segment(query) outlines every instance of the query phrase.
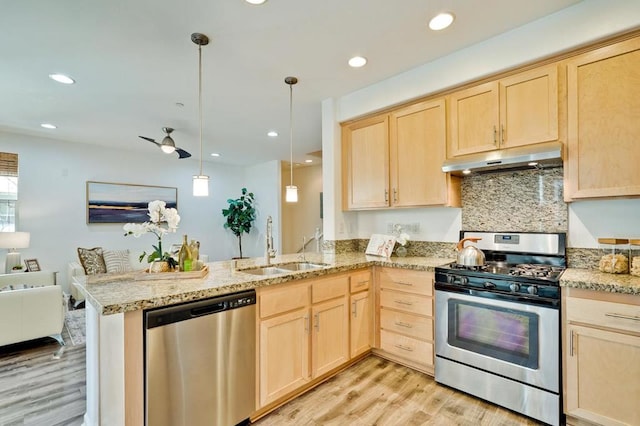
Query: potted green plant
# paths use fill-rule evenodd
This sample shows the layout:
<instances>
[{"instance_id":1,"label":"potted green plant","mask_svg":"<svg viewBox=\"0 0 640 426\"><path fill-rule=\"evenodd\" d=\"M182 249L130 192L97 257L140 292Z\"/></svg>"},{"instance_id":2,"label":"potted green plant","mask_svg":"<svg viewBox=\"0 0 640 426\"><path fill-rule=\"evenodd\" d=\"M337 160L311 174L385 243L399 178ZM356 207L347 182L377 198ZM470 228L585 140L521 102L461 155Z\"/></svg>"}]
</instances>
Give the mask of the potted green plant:
<instances>
[{"instance_id":1,"label":"potted green plant","mask_svg":"<svg viewBox=\"0 0 640 426\"><path fill-rule=\"evenodd\" d=\"M240 258L243 258L242 249L242 234L250 232L253 223L256 218L256 211L254 207L254 195L252 192L248 192L246 188L242 188L242 195L236 199L228 199L227 201L229 205L227 209L222 209L222 213L226 220L224 224L224 229L230 229L238 239Z\"/></svg>"}]
</instances>

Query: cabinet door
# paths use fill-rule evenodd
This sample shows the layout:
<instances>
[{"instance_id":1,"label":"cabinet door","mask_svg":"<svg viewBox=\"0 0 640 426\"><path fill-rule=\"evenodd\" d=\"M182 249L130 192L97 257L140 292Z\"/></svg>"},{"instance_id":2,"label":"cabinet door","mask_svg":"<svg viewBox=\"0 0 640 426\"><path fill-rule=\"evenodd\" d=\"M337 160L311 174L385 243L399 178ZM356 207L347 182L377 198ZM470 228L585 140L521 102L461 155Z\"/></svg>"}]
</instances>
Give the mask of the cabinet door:
<instances>
[{"instance_id":1,"label":"cabinet door","mask_svg":"<svg viewBox=\"0 0 640 426\"><path fill-rule=\"evenodd\" d=\"M319 376L339 366L348 361L349 348L348 335L349 331L348 324L348 317L347 296L343 297L312 306L312 320L313 324L312 341L312 374L314 378Z\"/></svg>"},{"instance_id":2,"label":"cabinet door","mask_svg":"<svg viewBox=\"0 0 640 426\"><path fill-rule=\"evenodd\" d=\"M589 420L598 424L615 425L640 425L640 411L637 406L640 399L640 337L575 325L568 325L567 333L566 378L567 382L566 409L567 414Z\"/></svg>"},{"instance_id":3,"label":"cabinet door","mask_svg":"<svg viewBox=\"0 0 640 426\"><path fill-rule=\"evenodd\" d=\"M501 148L506 148L558 140L558 70L556 64L521 73L499 81L500 127L499 131Z\"/></svg>"},{"instance_id":4,"label":"cabinet door","mask_svg":"<svg viewBox=\"0 0 640 426\"><path fill-rule=\"evenodd\" d=\"M449 125L450 137L447 156L452 157L468 154L493 150L498 148L499 100L498 82L490 82L453 93L450 97L450 108Z\"/></svg>"},{"instance_id":5,"label":"cabinet door","mask_svg":"<svg viewBox=\"0 0 640 426\"><path fill-rule=\"evenodd\" d=\"M389 172L388 115L385 114L349 124L343 127L342 135L343 193L343 210L377 208L389 206Z\"/></svg>"},{"instance_id":6,"label":"cabinet door","mask_svg":"<svg viewBox=\"0 0 640 426\"><path fill-rule=\"evenodd\" d=\"M397 207L409 207L433 205L446 205L448 201L448 175L442 172L441 168L446 156L446 115L444 99L422 102L394 112L390 116L390 160L391 182L391 205Z\"/></svg>"},{"instance_id":7,"label":"cabinet door","mask_svg":"<svg viewBox=\"0 0 640 426\"><path fill-rule=\"evenodd\" d=\"M624 196L640 196L640 173L637 168L640 155L640 53L640 38L636 38L581 55L569 61L567 66L568 88L568 160L565 183L565 199Z\"/></svg>"},{"instance_id":8,"label":"cabinet door","mask_svg":"<svg viewBox=\"0 0 640 426\"><path fill-rule=\"evenodd\" d=\"M309 310L305 308L290 313L277 316L260 322L260 348L259 355L260 377L260 405L263 406L296 389L309 381Z\"/></svg>"},{"instance_id":9,"label":"cabinet door","mask_svg":"<svg viewBox=\"0 0 640 426\"><path fill-rule=\"evenodd\" d=\"M368 291L365 291L351 295L350 300L351 313L350 324L350 357L353 358L370 350L372 339L372 319L371 298Z\"/></svg>"}]
</instances>

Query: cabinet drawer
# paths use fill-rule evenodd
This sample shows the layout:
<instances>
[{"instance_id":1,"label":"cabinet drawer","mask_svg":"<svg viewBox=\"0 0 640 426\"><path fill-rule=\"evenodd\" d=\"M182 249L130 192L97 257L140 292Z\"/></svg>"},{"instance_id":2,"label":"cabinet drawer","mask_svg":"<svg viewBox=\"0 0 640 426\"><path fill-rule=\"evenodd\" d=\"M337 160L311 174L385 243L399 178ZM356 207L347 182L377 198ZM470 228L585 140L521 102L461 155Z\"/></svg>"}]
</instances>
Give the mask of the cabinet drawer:
<instances>
[{"instance_id":1,"label":"cabinet drawer","mask_svg":"<svg viewBox=\"0 0 640 426\"><path fill-rule=\"evenodd\" d=\"M347 274L334 277L329 277L316 280L312 283L312 303L317 303L346 295L349 284L349 278Z\"/></svg>"},{"instance_id":2,"label":"cabinet drawer","mask_svg":"<svg viewBox=\"0 0 640 426\"><path fill-rule=\"evenodd\" d=\"M605 301L568 297L566 300L566 313L568 321L584 323L640 333L640 306Z\"/></svg>"},{"instance_id":3,"label":"cabinet drawer","mask_svg":"<svg viewBox=\"0 0 640 426\"><path fill-rule=\"evenodd\" d=\"M385 307L426 316L432 316L433 314L432 298L424 296L408 293L394 291L385 289L380 289L380 306Z\"/></svg>"},{"instance_id":4,"label":"cabinet drawer","mask_svg":"<svg viewBox=\"0 0 640 426\"><path fill-rule=\"evenodd\" d=\"M408 292L429 296L433 296L433 283L434 273L430 272L396 269L381 269L378 275L380 287L383 288Z\"/></svg>"},{"instance_id":5,"label":"cabinet drawer","mask_svg":"<svg viewBox=\"0 0 640 426\"><path fill-rule=\"evenodd\" d=\"M390 331L410 336L419 339L433 341L433 320L429 318L382 308L380 310L380 325L381 329Z\"/></svg>"},{"instance_id":6,"label":"cabinet drawer","mask_svg":"<svg viewBox=\"0 0 640 426\"><path fill-rule=\"evenodd\" d=\"M391 354L425 365L433 365L433 344L431 343L404 336L383 330L381 330L380 333L381 345L381 349Z\"/></svg>"},{"instance_id":7,"label":"cabinet drawer","mask_svg":"<svg viewBox=\"0 0 640 426\"><path fill-rule=\"evenodd\" d=\"M371 274L370 270L350 274L350 292L353 293L370 289L371 278Z\"/></svg>"},{"instance_id":8,"label":"cabinet drawer","mask_svg":"<svg viewBox=\"0 0 640 426\"><path fill-rule=\"evenodd\" d=\"M263 318L301 308L309 305L309 288L308 284L302 284L300 285L286 285L271 289L258 289L258 298L260 317Z\"/></svg>"}]
</instances>

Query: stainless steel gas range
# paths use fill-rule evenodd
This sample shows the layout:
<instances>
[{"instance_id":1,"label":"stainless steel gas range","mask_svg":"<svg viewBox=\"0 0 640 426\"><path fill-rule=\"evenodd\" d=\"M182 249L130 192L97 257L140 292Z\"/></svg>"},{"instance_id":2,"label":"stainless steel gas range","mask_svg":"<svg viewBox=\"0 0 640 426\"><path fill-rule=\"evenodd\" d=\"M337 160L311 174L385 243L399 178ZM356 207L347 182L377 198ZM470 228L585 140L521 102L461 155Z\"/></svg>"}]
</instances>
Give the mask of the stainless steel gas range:
<instances>
[{"instance_id":1,"label":"stainless steel gas range","mask_svg":"<svg viewBox=\"0 0 640 426\"><path fill-rule=\"evenodd\" d=\"M549 424L558 425L562 420L561 388L560 302L559 279L566 266L566 235L562 233L496 233L461 231L461 239L470 237L481 238L475 246L485 253L486 262L483 266L465 267L454 263L435 268L436 310L436 348L435 377L436 381L468 393Z\"/></svg>"}]
</instances>

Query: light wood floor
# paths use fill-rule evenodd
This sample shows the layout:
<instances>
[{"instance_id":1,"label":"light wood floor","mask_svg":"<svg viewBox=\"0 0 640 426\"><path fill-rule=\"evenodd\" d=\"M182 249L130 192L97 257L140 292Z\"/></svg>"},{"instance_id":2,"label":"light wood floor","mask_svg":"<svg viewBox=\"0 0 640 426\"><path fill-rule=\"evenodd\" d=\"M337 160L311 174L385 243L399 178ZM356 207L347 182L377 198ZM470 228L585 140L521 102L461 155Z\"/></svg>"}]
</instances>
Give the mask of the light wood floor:
<instances>
[{"instance_id":1,"label":"light wood floor","mask_svg":"<svg viewBox=\"0 0 640 426\"><path fill-rule=\"evenodd\" d=\"M256 426L317 425L353 426L468 425L533 425L537 423L509 411L437 384L430 377L407 368L371 355L362 361L256 422ZM0 426L30 425L45 426L81 426L86 404L85 365L85 345L69 346L60 360L54 360L52 355L58 347L56 341L45 339L22 344L0 347Z\"/></svg>"},{"instance_id":2,"label":"light wood floor","mask_svg":"<svg viewBox=\"0 0 640 426\"><path fill-rule=\"evenodd\" d=\"M430 377L394 363L375 356L370 356L362 361L256 422L256 426L316 425L355 426L466 425L535 425L539 423L509 411L438 384Z\"/></svg>"},{"instance_id":3,"label":"light wood floor","mask_svg":"<svg viewBox=\"0 0 640 426\"><path fill-rule=\"evenodd\" d=\"M76 426L81 425L86 406L85 345L74 346L67 346L64 353L60 359L54 359L53 355L60 346L54 339L46 338L14 345L0 347L0 425L5 426ZM65 328L63 338L70 345L70 340Z\"/></svg>"}]
</instances>

